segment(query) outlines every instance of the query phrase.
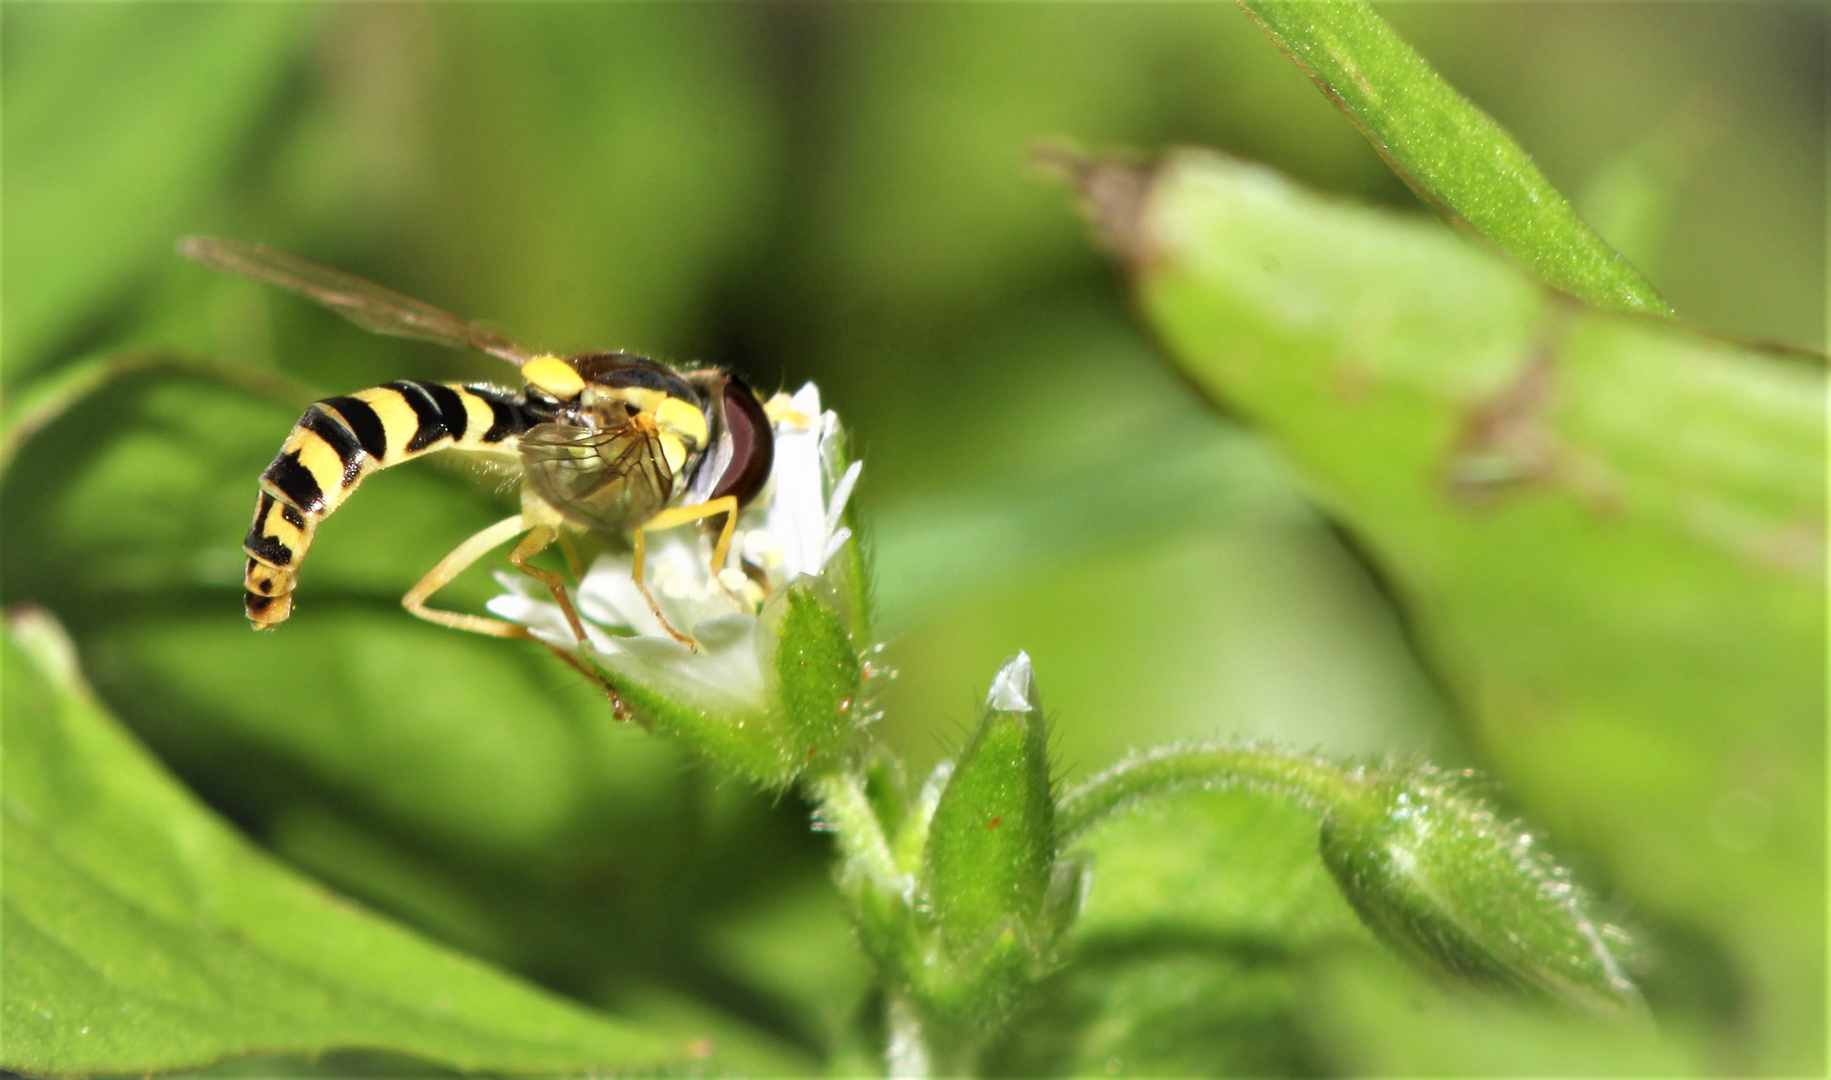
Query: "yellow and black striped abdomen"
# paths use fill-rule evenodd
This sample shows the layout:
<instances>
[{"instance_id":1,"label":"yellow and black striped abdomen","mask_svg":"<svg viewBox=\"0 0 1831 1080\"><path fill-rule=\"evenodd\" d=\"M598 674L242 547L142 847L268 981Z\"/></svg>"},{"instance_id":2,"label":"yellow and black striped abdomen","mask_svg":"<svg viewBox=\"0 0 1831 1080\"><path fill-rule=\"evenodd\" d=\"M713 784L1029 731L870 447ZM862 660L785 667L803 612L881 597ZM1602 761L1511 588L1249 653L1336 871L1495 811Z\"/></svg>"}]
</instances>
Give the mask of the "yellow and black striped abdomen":
<instances>
[{"instance_id":1,"label":"yellow and black striped abdomen","mask_svg":"<svg viewBox=\"0 0 1831 1080\"><path fill-rule=\"evenodd\" d=\"M434 451L448 449L515 452L516 437L532 423L519 396L495 387L403 381L313 403L306 411L260 479L261 492L244 548L249 557L245 578L247 613L257 629L266 629L288 617L298 569L312 541L318 523L340 506L368 474Z\"/></svg>"}]
</instances>

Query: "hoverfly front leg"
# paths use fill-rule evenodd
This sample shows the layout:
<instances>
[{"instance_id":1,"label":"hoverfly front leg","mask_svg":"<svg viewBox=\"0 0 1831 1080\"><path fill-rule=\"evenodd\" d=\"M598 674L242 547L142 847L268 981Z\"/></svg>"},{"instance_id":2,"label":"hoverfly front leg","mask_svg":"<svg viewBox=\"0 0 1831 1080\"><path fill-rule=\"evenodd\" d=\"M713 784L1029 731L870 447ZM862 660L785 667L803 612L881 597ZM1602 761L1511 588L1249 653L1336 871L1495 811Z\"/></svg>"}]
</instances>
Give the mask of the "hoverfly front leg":
<instances>
[{"instance_id":1,"label":"hoverfly front leg","mask_svg":"<svg viewBox=\"0 0 1831 1080\"><path fill-rule=\"evenodd\" d=\"M645 583L645 532L669 528L722 514L726 516L713 554L711 568L714 579L723 587L723 582L719 577L735 530L738 502L734 496L724 496L699 504L665 510L632 531L632 579L665 631L676 640L697 649L697 642L675 630L662 613L658 604Z\"/></svg>"}]
</instances>

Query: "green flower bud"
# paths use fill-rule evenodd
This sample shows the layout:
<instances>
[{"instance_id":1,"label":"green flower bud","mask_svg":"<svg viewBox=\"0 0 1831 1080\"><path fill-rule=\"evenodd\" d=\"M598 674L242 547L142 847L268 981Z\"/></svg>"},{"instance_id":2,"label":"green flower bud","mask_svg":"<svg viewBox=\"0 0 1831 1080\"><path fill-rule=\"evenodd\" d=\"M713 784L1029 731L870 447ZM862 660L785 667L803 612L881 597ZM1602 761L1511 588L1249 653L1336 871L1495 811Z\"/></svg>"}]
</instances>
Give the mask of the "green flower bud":
<instances>
[{"instance_id":1,"label":"green flower bud","mask_svg":"<svg viewBox=\"0 0 1831 1080\"><path fill-rule=\"evenodd\" d=\"M918 893L925 932L919 935L920 962L907 964L917 1002L934 1023L976 1036L996 1030L1010 1015L1023 991L1049 963L1054 942L1064 922L1062 894L1079 880L1079 873L1056 874L1053 794L1047 755L1047 733L1028 656L1020 654L1004 666L994 680L981 721L945 779L926 829Z\"/></svg>"},{"instance_id":2,"label":"green flower bud","mask_svg":"<svg viewBox=\"0 0 1831 1080\"><path fill-rule=\"evenodd\" d=\"M625 703L656 730L674 736L721 764L772 787L787 784L808 767L846 750L857 727L853 719L860 686L860 665L828 587L820 580L803 576L770 597L758 619L733 618L699 625L698 650L652 639L593 657Z\"/></svg>"},{"instance_id":3,"label":"green flower bud","mask_svg":"<svg viewBox=\"0 0 1831 1080\"><path fill-rule=\"evenodd\" d=\"M793 759L791 773L817 761L827 760L847 749L857 728L855 720L861 684L861 663L841 618L841 602L833 587L823 579L799 577L770 598L763 611L762 622L775 631L759 639L773 709L780 718L785 756Z\"/></svg>"},{"instance_id":4,"label":"green flower bud","mask_svg":"<svg viewBox=\"0 0 1831 1080\"><path fill-rule=\"evenodd\" d=\"M1536 993L1605 1014L1637 1014L1642 1008L1638 992L1622 971L1610 945L1626 940L1622 932L1593 920L1585 894L1538 847L1537 838L1517 824L1500 819L1470 788L1467 775L1448 775L1426 767L1380 776L1363 776L1327 811L1321 833L1321 855L1343 892L1367 924L1398 949L1438 971L1487 986Z\"/></svg>"},{"instance_id":5,"label":"green flower bud","mask_svg":"<svg viewBox=\"0 0 1831 1080\"><path fill-rule=\"evenodd\" d=\"M1047 730L1036 696L1033 671L1028 656L1021 653L1004 666L994 680L981 721L961 753L936 808L926 841L923 885L950 954L958 955L974 947L987 932L1008 923L1026 934L1037 922L1049 885L1055 854L1054 807L1046 745Z\"/></svg>"}]
</instances>

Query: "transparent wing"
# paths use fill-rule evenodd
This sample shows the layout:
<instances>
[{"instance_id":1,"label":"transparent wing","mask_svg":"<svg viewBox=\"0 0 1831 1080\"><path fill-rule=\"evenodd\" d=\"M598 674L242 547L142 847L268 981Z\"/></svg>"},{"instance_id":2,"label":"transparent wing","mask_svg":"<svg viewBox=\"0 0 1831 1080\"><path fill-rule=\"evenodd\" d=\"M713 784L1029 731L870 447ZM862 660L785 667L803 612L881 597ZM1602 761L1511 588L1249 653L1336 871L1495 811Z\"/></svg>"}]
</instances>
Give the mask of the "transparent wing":
<instances>
[{"instance_id":1,"label":"transparent wing","mask_svg":"<svg viewBox=\"0 0 1831 1080\"><path fill-rule=\"evenodd\" d=\"M214 269L294 291L333 310L366 329L381 334L424 340L457 348L474 348L520 366L536 355L494 333L434 307L396 293L368 281L259 244L219 238L191 236L178 241L179 253Z\"/></svg>"},{"instance_id":2,"label":"transparent wing","mask_svg":"<svg viewBox=\"0 0 1831 1080\"><path fill-rule=\"evenodd\" d=\"M550 423L535 426L520 436L520 450L525 478L534 491L576 524L603 531L625 531L641 525L663 510L672 494L674 478L656 438L633 425L609 431L593 431L571 424Z\"/></svg>"}]
</instances>

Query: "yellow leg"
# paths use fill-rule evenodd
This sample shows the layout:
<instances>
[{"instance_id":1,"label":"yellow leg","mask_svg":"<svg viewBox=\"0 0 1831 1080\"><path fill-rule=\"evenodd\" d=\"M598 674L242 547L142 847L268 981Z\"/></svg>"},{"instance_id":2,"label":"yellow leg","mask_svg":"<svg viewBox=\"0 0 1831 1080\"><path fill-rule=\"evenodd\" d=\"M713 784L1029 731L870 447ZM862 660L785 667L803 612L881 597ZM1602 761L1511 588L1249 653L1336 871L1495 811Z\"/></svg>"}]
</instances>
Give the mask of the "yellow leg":
<instances>
[{"instance_id":1,"label":"yellow leg","mask_svg":"<svg viewBox=\"0 0 1831 1080\"><path fill-rule=\"evenodd\" d=\"M582 581L585 571L576 547L568 533L561 531L558 537L558 542L567 565L575 580Z\"/></svg>"},{"instance_id":2,"label":"yellow leg","mask_svg":"<svg viewBox=\"0 0 1831 1080\"><path fill-rule=\"evenodd\" d=\"M502 637L536 640L561 660L601 687L609 697L615 718L622 722L632 717L615 689L598 673L562 648L533 637L525 626L495 619L428 608L424 602L491 550L527 529L523 516L518 514L491 526L472 536L447 555L403 597L403 606L415 616L448 627ZM528 537L511 552L510 559L518 568L550 586L581 643L586 638L559 576L527 565L526 561L550 543L557 531L550 526L536 526Z\"/></svg>"},{"instance_id":3,"label":"yellow leg","mask_svg":"<svg viewBox=\"0 0 1831 1080\"><path fill-rule=\"evenodd\" d=\"M632 532L632 579L664 631L676 640L697 650L697 644L694 639L677 631L667 619L644 581L645 555L645 544L644 529L638 528Z\"/></svg>"},{"instance_id":4,"label":"yellow leg","mask_svg":"<svg viewBox=\"0 0 1831 1080\"><path fill-rule=\"evenodd\" d=\"M502 637L527 638L531 636L526 627L496 619L429 608L424 602L453 580L463 571L491 550L527 530L522 515L517 514L493 525L472 536L443 558L402 598L402 605L415 616L448 627Z\"/></svg>"},{"instance_id":5,"label":"yellow leg","mask_svg":"<svg viewBox=\"0 0 1831 1080\"><path fill-rule=\"evenodd\" d=\"M725 496L700 504L664 510L641 526L642 530L656 531L712 517L722 513L726 515L713 555L712 568L715 575L722 569L734 533L738 506L735 496Z\"/></svg>"},{"instance_id":6,"label":"yellow leg","mask_svg":"<svg viewBox=\"0 0 1831 1080\"><path fill-rule=\"evenodd\" d=\"M645 532L669 528L724 513L725 521L715 548L711 567L715 580L722 567L735 529L737 502L734 496L725 496L702 504L665 510L632 532L632 579L665 631L676 640L695 648L697 644L693 639L677 631L667 620L645 582Z\"/></svg>"},{"instance_id":7,"label":"yellow leg","mask_svg":"<svg viewBox=\"0 0 1831 1080\"><path fill-rule=\"evenodd\" d=\"M626 722L636 718L646 729L651 726L645 718L632 715L616 690L600 673L586 664L571 653L549 642L540 641L551 653L583 676L597 685L605 692L613 709L613 718L618 722Z\"/></svg>"},{"instance_id":8,"label":"yellow leg","mask_svg":"<svg viewBox=\"0 0 1831 1080\"><path fill-rule=\"evenodd\" d=\"M562 534L552 525L536 525L508 555L508 561L523 573L546 585L564 615L578 642L582 644L588 640L560 574L530 565L528 561L551 544Z\"/></svg>"}]
</instances>

